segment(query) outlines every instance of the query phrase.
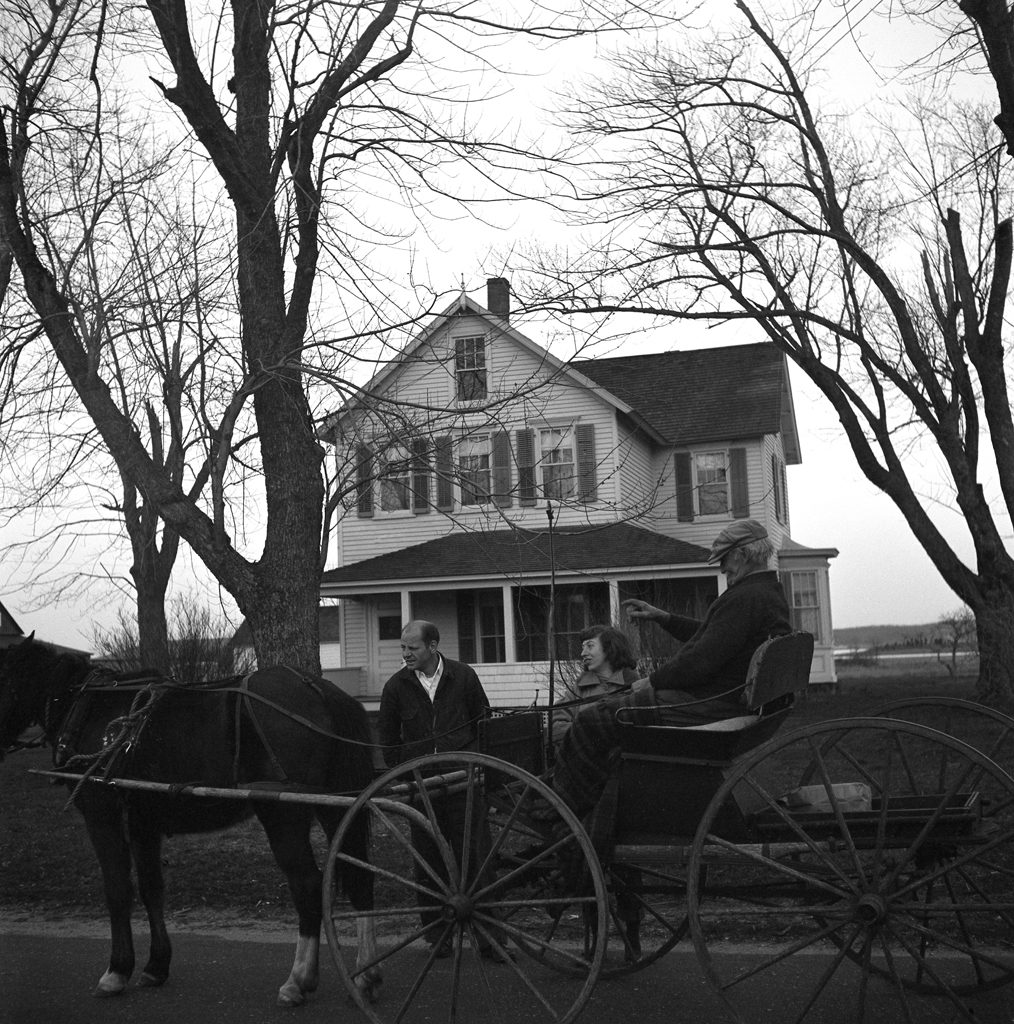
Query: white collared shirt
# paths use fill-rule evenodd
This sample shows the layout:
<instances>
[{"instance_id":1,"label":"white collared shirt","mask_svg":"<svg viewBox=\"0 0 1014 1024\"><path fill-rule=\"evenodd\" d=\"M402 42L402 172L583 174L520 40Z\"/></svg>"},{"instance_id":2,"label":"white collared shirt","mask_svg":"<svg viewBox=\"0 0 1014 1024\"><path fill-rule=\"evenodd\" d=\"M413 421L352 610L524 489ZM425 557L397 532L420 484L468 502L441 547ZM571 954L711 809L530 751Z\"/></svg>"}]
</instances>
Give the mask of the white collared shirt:
<instances>
[{"instance_id":1,"label":"white collared shirt","mask_svg":"<svg viewBox=\"0 0 1014 1024\"><path fill-rule=\"evenodd\" d=\"M443 665L443 658L438 654L438 659L436 668L432 676L428 676L420 670L416 670L415 673L420 682L423 686L432 702L434 698L436 690L442 675Z\"/></svg>"}]
</instances>

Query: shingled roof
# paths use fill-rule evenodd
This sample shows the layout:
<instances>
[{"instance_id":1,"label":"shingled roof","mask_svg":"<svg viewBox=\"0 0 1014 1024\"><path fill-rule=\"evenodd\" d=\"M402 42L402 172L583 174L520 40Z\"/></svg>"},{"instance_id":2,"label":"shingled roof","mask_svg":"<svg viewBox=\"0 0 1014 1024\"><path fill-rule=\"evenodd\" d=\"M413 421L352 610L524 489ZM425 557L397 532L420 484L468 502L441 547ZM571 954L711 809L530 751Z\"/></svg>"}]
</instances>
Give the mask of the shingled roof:
<instances>
[{"instance_id":1,"label":"shingled roof","mask_svg":"<svg viewBox=\"0 0 1014 1024\"><path fill-rule=\"evenodd\" d=\"M548 572L550 568L549 531L517 530L458 533L324 572L323 586L395 580L399 583L432 578L438 573L441 579L500 576L515 577ZM561 527L553 532L553 553L557 572L614 570L622 568L703 564L709 554L705 548L657 534L625 523L616 523L598 527Z\"/></svg>"},{"instance_id":2,"label":"shingled roof","mask_svg":"<svg viewBox=\"0 0 1014 1024\"><path fill-rule=\"evenodd\" d=\"M773 345L765 343L607 358L574 362L571 366L622 400L671 443L680 445L775 434L786 426L783 419L786 377L784 357Z\"/></svg>"}]
</instances>

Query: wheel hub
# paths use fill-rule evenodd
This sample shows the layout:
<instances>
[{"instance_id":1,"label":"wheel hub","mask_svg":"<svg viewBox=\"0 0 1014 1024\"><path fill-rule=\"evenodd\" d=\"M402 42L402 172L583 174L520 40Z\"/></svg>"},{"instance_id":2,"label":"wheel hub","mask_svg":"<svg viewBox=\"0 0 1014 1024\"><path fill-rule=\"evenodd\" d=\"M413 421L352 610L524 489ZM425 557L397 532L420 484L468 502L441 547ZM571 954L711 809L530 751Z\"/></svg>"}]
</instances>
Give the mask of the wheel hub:
<instances>
[{"instance_id":1,"label":"wheel hub","mask_svg":"<svg viewBox=\"0 0 1014 1024\"><path fill-rule=\"evenodd\" d=\"M882 923L887 917L887 903L881 896L871 893L866 893L858 899L856 906L856 919L869 926Z\"/></svg>"},{"instance_id":2,"label":"wheel hub","mask_svg":"<svg viewBox=\"0 0 1014 1024\"><path fill-rule=\"evenodd\" d=\"M455 894L444 904L443 915L446 920L452 920L458 922L463 922L469 919L471 915L473 906L472 900L463 894Z\"/></svg>"}]
</instances>

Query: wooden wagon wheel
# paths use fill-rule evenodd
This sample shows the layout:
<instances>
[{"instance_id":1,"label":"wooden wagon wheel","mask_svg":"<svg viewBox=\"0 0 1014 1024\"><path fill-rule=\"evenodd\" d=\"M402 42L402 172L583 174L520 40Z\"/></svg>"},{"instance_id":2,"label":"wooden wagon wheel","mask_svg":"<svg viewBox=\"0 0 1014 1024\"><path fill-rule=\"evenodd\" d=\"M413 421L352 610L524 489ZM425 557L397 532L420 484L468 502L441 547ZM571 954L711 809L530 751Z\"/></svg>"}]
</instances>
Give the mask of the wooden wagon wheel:
<instances>
[{"instance_id":1,"label":"wooden wagon wheel","mask_svg":"<svg viewBox=\"0 0 1014 1024\"><path fill-rule=\"evenodd\" d=\"M966 699L927 696L896 699L875 707L867 714L879 717L887 717L921 724L938 730L969 744L1001 766L1014 765L1014 717L996 709ZM982 812L985 817L1006 813L1003 790L991 792L990 780L983 778L981 784L984 798ZM946 773L946 764L939 764L933 777L937 778ZM929 785L929 777L922 784Z\"/></svg>"},{"instance_id":2,"label":"wooden wagon wheel","mask_svg":"<svg viewBox=\"0 0 1014 1024\"><path fill-rule=\"evenodd\" d=\"M1014 812L1014 778L984 754L960 740L923 725L886 718L854 718L818 723L770 741L734 768L706 811L694 840L688 875L688 912L695 949L708 979L738 1021L756 1020L758 1007L776 985L779 1018L787 1022L815 1021L836 1005L854 1007L856 1020L864 1020L873 998L905 1022L918 1020L920 1000L931 994L949 1001L955 1021L977 1021L971 995L1014 980ZM729 842L716 828L729 799L747 812L752 842ZM737 958L716 952L728 940L756 940L762 944ZM1002 796L999 812L983 820L980 794L985 787ZM698 880L705 865L710 869L705 885Z\"/></svg>"},{"instance_id":3,"label":"wooden wagon wheel","mask_svg":"<svg viewBox=\"0 0 1014 1024\"><path fill-rule=\"evenodd\" d=\"M683 874L659 856L650 863L619 861L603 864L607 890L607 930L600 978L612 979L643 970L669 952L688 934L689 926L686 914L686 882ZM543 925L540 936L566 948L581 948L583 958L590 958L597 937L596 924L574 908ZM543 956L548 964L564 972L582 971L584 965L566 959ZM528 949L529 955L539 959L539 950Z\"/></svg>"},{"instance_id":4,"label":"wooden wagon wheel","mask_svg":"<svg viewBox=\"0 0 1014 1024\"><path fill-rule=\"evenodd\" d=\"M324 924L329 945L345 985L372 1022L379 1022L513 1020L566 1022L574 1020L589 997L601 969L605 942L598 942L589 957L546 932L545 924L560 916L594 907L601 935L606 927L605 883L590 841L577 818L543 782L519 768L481 753L461 752L421 757L392 769L361 793L346 814L331 844L324 879ZM340 872L351 868L367 872L374 880L374 907L363 916L341 894ZM377 953L365 962L353 963L361 920L370 920L376 929ZM439 852L440 869L428 868L411 841L411 826L429 838ZM379 967L385 977L380 1002L372 1005L362 996L358 981ZM362 813L371 822L368 855L363 859L354 852L355 820ZM575 973L562 976L555 966L559 961L572 964ZM463 824L460 832L446 827L449 814ZM421 920L419 898L428 904L426 924Z\"/></svg>"}]
</instances>

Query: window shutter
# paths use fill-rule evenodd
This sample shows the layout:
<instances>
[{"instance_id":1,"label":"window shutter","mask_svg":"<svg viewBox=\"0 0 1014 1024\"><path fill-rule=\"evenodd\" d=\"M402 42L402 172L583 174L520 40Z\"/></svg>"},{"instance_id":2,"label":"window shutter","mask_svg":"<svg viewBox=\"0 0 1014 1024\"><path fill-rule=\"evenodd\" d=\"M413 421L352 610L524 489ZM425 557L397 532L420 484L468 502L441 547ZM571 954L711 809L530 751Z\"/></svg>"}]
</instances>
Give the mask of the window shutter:
<instances>
[{"instance_id":1,"label":"window shutter","mask_svg":"<svg viewBox=\"0 0 1014 1024\"><path fill-rule=\"evenodd\" d=\"M597 466L594 424L578 423L575 428L578 474L579 478L578 497L581 502L588 504L597 502Z\"/></svg>"},{"instance_id":2,"label":"window shutter","mask_svg":"<svg viewBox=\"0 0 1014 1024\"><path fill-rule=\"evenodd\" d=\"M749 517L750 509L747 479L746 448L734 448L729 450L729 469L731 492L732 515L737 518Z\"/></svg>"},{"instance_id":3,"label":"window shutter","mask_svg":"<svg viewBox=\"0 0 1014 1024\"><path fill-rule=\"evenodd\" d=\"M418 514L427 514L430 510L430 470L428 454L428 441L424 438L414 438L412 444L413 513Z\"/></svg>"},{"instance_id":4,"label":"window shutter","mask_svg":"<svg viewBox=\"0 0 1014 1024\"><path fill-rule=\"evenodd\" d=\"M452 454L452 439L450 435L442 435L436 439L435 446L436 480L436 504L438 509L443 511L452 510L454 502Z\"/></svg>"},{"instance_id":5,"label":"window shutter","mask_svg":"<svg viewBox=\"0 0 1014 1024\"><path fill-rule=\"evenodd\" d=\"M772 453L771 460L771 470L772 490L774 499L775 515L778 522L783 522L782 496L778 457Z\"/></svg>"},{"instance_id":6,"label":"window shutter","mask_svg":"<svg viewBox=\"0 0 1014 1024\"><path fill-rule=\"evenodd\" d=\"M787 525L789 521L786 469L785 462L779 458L779 464L780 490L782 502L783 515L782 522Z\"/></svg>"},{"instance_id":7,"label":"window shutter","mask_svg":"<svg viewBox=\"0 0 1014 1024\"><path fill-rule=\"evenodd\" d=\"M473 591L459 591L457 595L458 656L458 660L469 664L476 662L475 607Z\"/></svg>"},{"instance_id":8,"label":"window shutter","mask_svg":"<svg viewBox=\"0 0 1014 1024\"><path fill-rule=\"evenodd\" d=\"M682 522L692 522L694 518L693 485L692 474L691 457L689 453L676 453L674 457L676 481L677 521Z\"/></svg>"},{"instance_id":9,"label":"window shutter","mask_svg":"<svg viewBox=\"0 0 1014 1024\"><path fill-rule=\"evenodd\" d=\"M516 448L518 468L518 484L519 506L532 506L536 504L535 442L533 429L521 429L516 432Z\"/></svg>"},{"instance_id":10,"label":"window shutter","mask_svg":"<svg viewBox=\"0 0 1014 1024\"><path fill-rule=\"evenodd\" d=\"M357 446L357 464L356 469L357 491L357 516L361 518L368 518L374 516L373 471L373 462L372 453L369 447L365 444Z\"/></svg>"},{"instance_id":11,"label":"window shutter","mask_svg":"<svg viewBox=\"0 0 1014 1024\"><path fill-rule=\"evenodd\" d=\"M511 482L511 450L509 433L505 431L499 431L493 435L492 446L492 494L494 502L498 507L510 507L512 503Z\"/></svg>"}]
</instances>

